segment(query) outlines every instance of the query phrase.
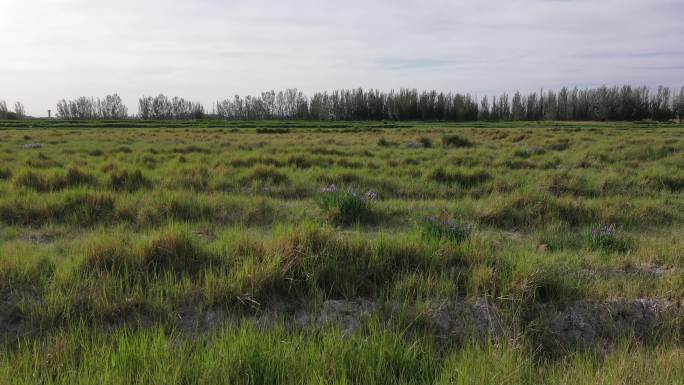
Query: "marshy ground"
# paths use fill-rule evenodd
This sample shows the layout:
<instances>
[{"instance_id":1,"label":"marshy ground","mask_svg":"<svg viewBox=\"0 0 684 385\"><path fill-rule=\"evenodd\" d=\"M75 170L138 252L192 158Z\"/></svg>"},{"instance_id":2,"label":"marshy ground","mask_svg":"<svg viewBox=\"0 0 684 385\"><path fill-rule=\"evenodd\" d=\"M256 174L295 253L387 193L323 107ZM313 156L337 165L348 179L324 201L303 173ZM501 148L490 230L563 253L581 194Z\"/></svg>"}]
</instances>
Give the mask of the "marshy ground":
<instances>
[{"instance_id":1,"label":"marshy ground","mask_svg":"<svg viewBox=\"0 0 684 385\"><path fill-rule=\"evenodd\" d=\"M684 383L684 125L641 123L329 123L307 122L63 122L27 121L0 125L0 384L56 383L186 383L527 384L597 383L601 384Z\"/></svg>"}]
</instances>

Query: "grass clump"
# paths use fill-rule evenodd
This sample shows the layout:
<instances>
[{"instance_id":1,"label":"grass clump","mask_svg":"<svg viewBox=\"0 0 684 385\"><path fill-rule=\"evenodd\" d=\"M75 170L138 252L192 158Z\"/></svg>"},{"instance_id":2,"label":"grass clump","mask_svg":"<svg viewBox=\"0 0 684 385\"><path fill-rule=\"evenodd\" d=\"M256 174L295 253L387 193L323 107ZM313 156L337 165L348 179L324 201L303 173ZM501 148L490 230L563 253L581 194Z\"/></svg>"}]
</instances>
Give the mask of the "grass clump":
<instances>
[{"instance_id":1,"label":"grass clump","mask_svg":"<svg viewBox=\"0 0 684 385\"><path fill-rule=\"evenodd\" d=\"M97 180L95 176L84 172L78 167L69 167L66 173L59 172L43 173L37 172L30 170L22 170L15 176L14 181L16 186L28 188L40 192L58 191L69 187L93 185L97 185Z\"/></svg>"},{"instance_id":2,"label":"grass clump","mask_svg":"<svg viewBox=\"0 0 684 385\"><path fill-rule=\"evenodd\" d=\"M111 171L109 177L109 187L117 191L124 191L133 192L149 186L150 184L149 180L143 175L142 171L138 169L134 170L120 169L116 168Z\"/></svg>"},{"instance_id":3,"label":"grass clump","mask_svg":"<svg viewBox=\"0 0 684 385\"><path fill-rule=\"evenodd\" d=\"M618 252L623 253L628 251L631 247L631 241L617 230L616 226L613 224L604 224L604 225L593 227L589 235L589 243L590 247L596 250L600 250L606 252Z\"/></svg>"},{"instance_id":4,"label":"grass clump","mask_svg":"<svg viewBox=\"0 0 684 385\"><path fill-rule=\"evenodd\" d=\"M141 252L142 261L145 267L150 271L159 273L163 271L186 272L196 272L210 264L209 257L206 253L197 246L188 232L182 229L174 228L170 228L158 234L150 242L143 245Z\"/></svg>"},{"instance_id":5,"label":"grass clump","mask_svg":"<svg viewBox=\"0 0 684 385\"><path fill-rule=\"evenodd\" d=\"M543 148L537 147L529 147L525 148L517 148L514 152L514 156L522 158L528 158L535 155L542 155L546 153L546 152Z\"/></svg>"},{"instance_id":6,"label":"grass clump","mask_svg":"<svg viewBox=\"0 0 684 385\"><path fill-rule=\"evenodd\" d=\"M454 268L462 262L447 255L433 255L434 249L407 239L390 236L369 240L358 237L344 236L330 228L307 224L293 229L278 239L273 252L278 262L277 270L271 279L262 279L258 298L268 298L275 293L293 295L318 296L323 295L335 298L351 298L361 296L376 296L393 283L395 277L407 271L420 270L435 273L440 269Z\"/></svg>"},{"instance_id":7,"label":"grass clump","mask_svg":"<svg viewBox=\"0 0 684 385\"><path fill-rule=\"evenodd\" d=\"M291 129L287 128L257 128L256 131L257 134L286 134L291 132Z\"/></svg>"},{"instance_id":8,"label":"grass clump","mask_svg":"<svg viewBox=\"0 0 684 385\"><path fill-rule=\"evenodd\" d=\"M119 233L117 237L109 235L103 234L90 240L86 246L85 250L85 254L80 266L81 271L86 272L105 272L115 274L123 274L130 271L133 271L140 266L140 262L136 253L131 250L130 245L126 243Z\"/></svg>"},{"instance_id":9,"label":"grass clump","mask_svg":"<svg viewBox=\"0 0 684 385\"><path fill-rule=\"evenodd\" d=\"M49 191L52 189L51 180L50 178L43 174L39 173L29 170L21 170L14 178L14 184L19 187L23 187L31 189L40 192Z\"/></svg>"},{"instance_id":10,"label":"grass clump","mask_svg":"<svg viewBox=\"0 0 684 385\"><path fill-rule=\"evenodd\" d=\"M564 173L551 174L547 179L545 183L549 192L556 196L567 195L591 197L601 195L598 189L593 187L588 179L581 175L564 172Z\"/></svg>"},{"instance_id":11,"label":"grass clump","mask_svg":"<svg viewBox=\"0 0 684 385\"><path fill-rule=\"evenodd\" d=\"M11 178L12 176L12 171L8 168L0 168L0 180L7 180Z\"/></svg>"},{"instance_id":12,"label":"grass clump","mask_svg":"<svg viewBox=\"0 0 684 385\"><path fill-rule=\"evenodd\" d=\"M21 258L6 256L0 264L0 298L5 295L13 291L18 292L18 291L38 294L53 275L56 267L55 262L46 257L32 258L29 262ZM2 310L0 310L0 315L2 314Z\"/></svg>"},{"instance_id":13,"label":"grass clump","mask_svg":"<svg viewBox=\"0 0 684 385\"><path fill-rule=\"evenodd\" d=\"M444 214L438 217L434 216L426 218L422 223L422 234L426 237L433 239L442 240L458 243L464 241L469 237L472 230L472 226L468 224L460 223Z\"/></svg>"},{"instance_id":14,"label":"grass clump","mask_svg":"<svg viewBox=\"0 0 684 385\"><path fill-rule=\"evenodd\" d=\"M566 138L564 138L552 142L548 144L548 148L553 151L564 151L570 148L572 144L571 140Z\"/></svg>"},{"instance_id":15,"label":"grass clump","mask_svg":"<svg viewBox=\"0 0 684 385\"><path fill-rule=\"evenodd\" d=\"M375 219L372 207L372 203L377 197L377 193L370 190L363 194L357 193L356 191L339 189L335 184L332 184L322 189L318 197L318 204L327 214L328 219L334 223L345 225L350 225L356 223L370 223Z\"/></svg>"},{"instance_id":16,"label":"grass clump","mask_svg":"<svg viewBox=\"0 0 684 385\"><path fill-rule=\"evenodd\" d=\"M113 219L115 207L115 199L111 194L102 192L92 192L85 190L70 191L52 194L39 203L31 203L31 196L0 201L0 221L11 225L34 226L44 225L48 223L54 223L84 225L91 225L97 223L107 223Z\"/></svg>"},{"instance_id":17,"label":"grass clump","mask_svg":"<svg viewBox=\"0 0 684 385\"><path fill-rule=\"evenodd\" d=\"M311 168L314 164L314 160L306 156L300 155L293 155L287 158L287 164L291 167L302 169Z\"/></svg>"},{"instance_id":18,"label":"grass clump","mask_svg":"<svg viewBox=\"0 0 684 385\"><path fill-rule=\"evenodd\" d=\"M87 153L89 156L98 157L103 156L105 152L100 149L94 149L92 150L87 151Z\"/></svg>"},{"instance_id":19,"label":"grass clump","mask_svg":"<svg viewBox=\"0 0 684 385\"><path fill-rule=\"evenodd\" d=\"M645 184L659 190L669 190L674 193L676 193L684 191L684 173L678 172L679 173L663 174L654 174L643 177Z\"/></svg>"},{"instance_id":20,"label":"grass clump","mask_svg":"<svg viewBox=\"0 0 684 385\"><path fill-rule=\"evenodd\" d=\"M82 271L102 271L115 274L137 275L146 273L161 274L168 271L178 274L194 274L209 267L216 262L209 254L197 245L188 231L176 226L172 226L152 235L150 239L143 240L136 244L124 240L120 237L106 236L100 236L87 246L85 256L81 265Z\"/></svg>"},{"instance_id":21,"label":"grass clump","mask_svg":"<svg viewBox=\"0 0 684 385\"><path fill-rule=\"evenodd\" d=\"M390 142L385 139L387 138L382 137L377 141L378 146L385 147L391 146L391 144Z\"/></svg>"},{"instance_id":22,"label":"grass clump","mask_svg":"<svg viewBox=\"0 0 684 385\"><path fill-rule=\"evenodd\" d=\"M177 175L175 175L171 183L177 187L188 189L195 191L206 191L209 187L210 173L208 168L204 167L185 167L187 168L180 169Z\"/></svg>"},{"instance_id":23,"label":"grass clump","mask_svg":"<svg viewBox=\"0 0 684 385\"><path fill-rule=\"evenodd\" d=\"M195 145L187 145L189 146L181 147L176 147L171 150L172 153L181 154L190 154L194 153L209 154L211 153L211 150L206 148Z\"/></svg>"},{"instance_id":24,"label":"grass clump","mask_svg":"<svg viewBox=\"0 0 684 385\"><path fill-rule=\"evenodd\" d=\"M553 198L547 195L540 195L528 193L524 193L515 195L485 209L479 215L480 220L488 224L499 227L508 228L535 227L551 223L564 222L571 226L576 226L588 223L594 222L598 215L595 210L578 201L570 199Z\"/></svg>"},{"instance_id":25,"label":"grass clump","mask_svg":"<svg viewBox=\"0 0 684 385\"><path fill-rule=\"evenodd\" d=\"M469 140L457 134L444 134L442 137L442 145L445 147L463 148L472 147L473 143Z\"/></svg>"},{"instance_id":26,"label":"grass clump","mask_svg":"<svg viewBox=\"0 0 684 385\"><path fill-rule=\"evenodd\" d=\"M443 167L439 167L427 173L426 177L430 180L440 183L453 184L457 184L464 188L471 188L488 181L492 179L492 175L483 170L466 171L454 170L448 170Z\"/></svg>"},{"instance_id":27,"label":"grass clump","mask_svg":"<svg viewBox=\"0 0 684 385\"><path fill-rule=\"evenodd\" d=\"M70 223L82 223L86 224L103 223L109 222L113 219L115 211L115 198L110 193L104 192L91 192L77 191L66 195L60 205L56 206L54 211L55 219L69 222Z\"/></svg>"},{"instance_id":28,"label":"grass clump","mask_svg":"<svg viewBox=\"0 0 684 385\"><path fill-rule=\"evenodd\" d=\"M418 143L419 143L425 148L431 148L433 145L432 141L430 138L423 136L418 139Z\"/></svg>"},{"instance_id":29,"label":"grass clump","mask_svg":"<svg viewBox=\"0 0 684 385\"><path fill-rule=\"evenodd\" d=\"M258 164L253 167L246 177L244 178L244 182L250 183L251 182L268 183L276 185L287 183L289 180L288 176L284 173L279 171L275 167Z\"/></svg>"}]
</instances>

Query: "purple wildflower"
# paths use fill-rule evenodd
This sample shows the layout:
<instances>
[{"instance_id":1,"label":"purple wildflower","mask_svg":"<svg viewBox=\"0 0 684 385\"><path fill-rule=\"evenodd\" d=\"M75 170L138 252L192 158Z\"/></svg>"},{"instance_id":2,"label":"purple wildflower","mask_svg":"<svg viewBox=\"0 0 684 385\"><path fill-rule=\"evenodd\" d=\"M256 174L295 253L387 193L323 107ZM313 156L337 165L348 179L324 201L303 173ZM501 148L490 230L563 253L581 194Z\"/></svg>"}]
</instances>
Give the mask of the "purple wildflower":
<instances>
[{"instance_id":1,"label":"purple wildflower","mask_svg":"<svg viewBox=\"0 0 684 385\"><path fill-rule=\"evenodd\" d=\"M329 186L321 188L321 192L326 193L333 193L338 191L337 186L333 183L329 185Z\"/></svg>"},{"instance_id":2,"label":"purple wildflower","mask_svg":"<svg viewBox=\"0 0 684 385\"><path fill-rule=\"evenodd\" d=\"M613 224L605 224L597 228L592 228L592 235L594 238L601 237L611 237L615 236L616 232L616 226Z\"/></svg>"},{"instance_id":3,"label":"purple wildflower","mask_svg":"<svg viewBox=\"0 0 684 385\"><path fill-rule=\"evenodd\" d=\"M432 236L449 239L456 241L461 241L467 239L473 227L469 224L462 224L453 220L447 219L443 219L432 216L425 219L427 224L426 232Z\"/></svg>"},{"instance_id":4,"label":"purple wildflower","mask_svg":"<svg viewBox=\"0 0 684 385\"><path fill-rule=\"evenodd\" d=\"M378 195L378 193L374 191L370 190L368 190L365 195L366 199L369 200L373 200L377 199Z\"/></svg>"}]
</instances>

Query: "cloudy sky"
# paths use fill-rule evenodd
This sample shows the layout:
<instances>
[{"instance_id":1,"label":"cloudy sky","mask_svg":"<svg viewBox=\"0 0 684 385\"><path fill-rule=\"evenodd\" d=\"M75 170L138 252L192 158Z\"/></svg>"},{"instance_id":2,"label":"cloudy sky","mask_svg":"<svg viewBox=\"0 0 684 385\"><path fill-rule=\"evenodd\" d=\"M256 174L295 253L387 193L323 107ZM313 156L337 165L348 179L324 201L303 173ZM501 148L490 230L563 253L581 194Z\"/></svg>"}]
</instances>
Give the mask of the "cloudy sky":
<instances>
[{"instance_id":1,"label":"cloudy sky","mask_svg":"<svg viewBox=\"0 0 684 385\"><path fill-rule=\"evenodd\" d=\"M680 0L346 0L220 0L0 0L0 98L10 103L21 99L30 114L45 115L58 99L119 93L134 112L138 95L163 93L182 96L207 104L232 95L295 87L307 92L354 87L388 89L404 87L461 91L480 95L551 88L621 84L684 86L684 1Z\"/></svg>"}]
</instances>

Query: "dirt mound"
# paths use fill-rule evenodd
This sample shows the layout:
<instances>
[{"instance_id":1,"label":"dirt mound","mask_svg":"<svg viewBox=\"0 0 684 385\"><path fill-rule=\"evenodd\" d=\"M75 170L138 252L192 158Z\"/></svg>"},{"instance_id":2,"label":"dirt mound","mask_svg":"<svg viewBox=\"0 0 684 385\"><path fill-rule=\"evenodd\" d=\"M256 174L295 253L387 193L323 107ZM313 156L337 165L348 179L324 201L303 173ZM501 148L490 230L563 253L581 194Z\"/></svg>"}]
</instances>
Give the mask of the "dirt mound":
<instances>
[{"instance_id":1,"label":"dirt mound","mask_svg":"<svg viewBox=\"0 0 684 385\"><path fill-rule=\"evenodd\" d=\"M460 342L471 339L494 338L527 334L546 351L560 351L590 348L608 349L622 337L644 342L655 342L666 339L684 342L684 303L660 299L618 299L603 301L582 300L562 306L540 303L522 317L516 316L482 298L411 304L392 302L378 302L360 298L348 300L328 300L316 305L297 302L281 302L259 309L241 312L222 307L204 311L188 308L181 312L175 322L179 330L192 334L207 333L227 325L252 324L260 328L267 328L279 325L299 332L319 328L337 328L345 335L362 328L372 319L380 324L399 326L408 333L426 333L447 341ZM25 322L17 306L7 298L0 298L0 336L20 336L26 328ZM144 328L153 324L146 316L139 315L126 320Z\"/></svg>"},{"instance_id":2,"label":"dirt mound","mask_svg":"<svg viewBox=\"0 0 684 385\"><path fill-rule=\"evenodd\" d=\"M24 334L25 328L25 320L20 310L15 301L11 300L9 295L4 295L0 292L0 340L7 336L12 337Z\"/></svg>"},{"instance_id":3,"label":"dirt mound","mask_svg":"<svg viewBox=\"0 0 684 385\"><path fill-rule=\"evenodd\" d=\"M642 341L653 341L681 328L684 323L684 311L681 304L673 301L658 299L638 299L632 300L616 299L602 302L597 302L584 300L573 303L563 309L555 309L550 306L541 306L535 320L531 323L537 327L537 335L542 345L556 345L560 347L575 347L584 348L593 347L606 348L618 339L624 337Z\"/></svg>"}]
</instances>

